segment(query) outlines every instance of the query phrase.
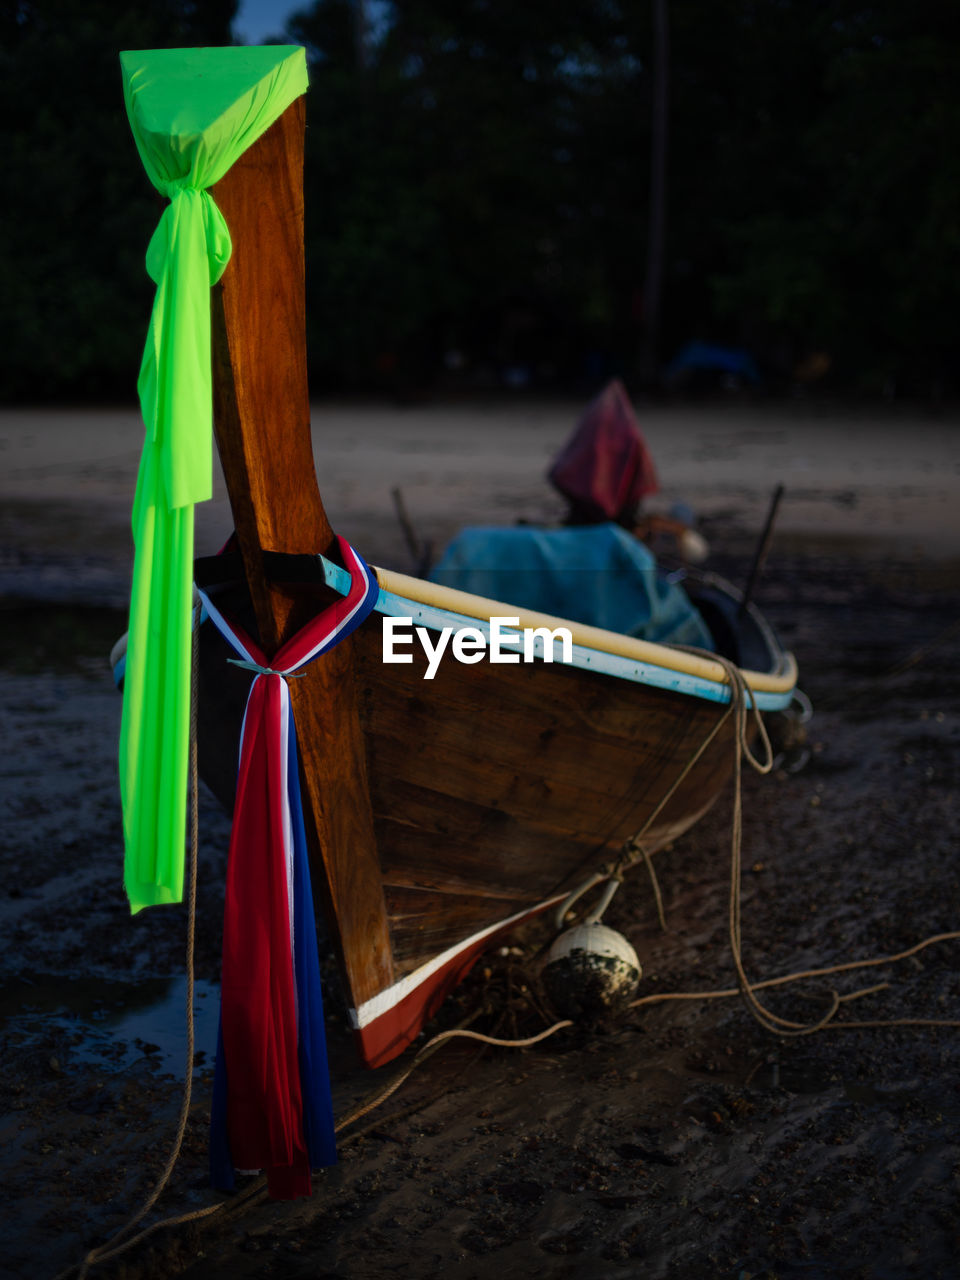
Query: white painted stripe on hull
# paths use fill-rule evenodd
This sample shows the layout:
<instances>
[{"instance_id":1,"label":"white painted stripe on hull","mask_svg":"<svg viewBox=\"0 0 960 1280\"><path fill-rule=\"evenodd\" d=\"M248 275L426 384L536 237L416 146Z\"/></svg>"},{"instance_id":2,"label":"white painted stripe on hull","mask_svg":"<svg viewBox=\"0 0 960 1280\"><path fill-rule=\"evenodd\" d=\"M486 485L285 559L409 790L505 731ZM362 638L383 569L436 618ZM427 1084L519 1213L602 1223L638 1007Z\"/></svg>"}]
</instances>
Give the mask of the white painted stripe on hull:
<instances>
[{"instance_id":1,"label":"white painted stripe on hull","mask_svg":"<svg viewBox=\"0 0 960 1280\"><path fill-rule=\"evenodd\" d=\"M383 990L356 1009L349 1009L350 1022L354 1030L361 1030L389 1011L460 954L498 931L502 930L539 911L562 902L569 894L563 893L544 900L493 924L463 940L418 968L390 987Z\"/></svg>"}]
</instances>

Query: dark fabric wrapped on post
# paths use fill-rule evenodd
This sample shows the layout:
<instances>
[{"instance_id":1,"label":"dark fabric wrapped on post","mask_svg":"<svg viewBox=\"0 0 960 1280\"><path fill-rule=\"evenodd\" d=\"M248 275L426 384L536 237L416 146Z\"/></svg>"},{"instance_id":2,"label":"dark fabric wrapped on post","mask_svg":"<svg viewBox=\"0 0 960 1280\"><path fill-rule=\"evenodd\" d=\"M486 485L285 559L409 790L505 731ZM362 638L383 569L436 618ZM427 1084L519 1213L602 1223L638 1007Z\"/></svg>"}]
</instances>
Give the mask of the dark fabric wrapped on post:
<instances>
[{"instance_id":1,"label":"dark fabric wrapped on post","mask_svg":"<svg viewBox=\"0 0 960 1280\"><path fill-rule=\"evenodd\" d=\"M631 524L643 497L658 492L659 486L654 465L625 389L619 380L613 380L587 408L574 432L550 468L548 478L571 504L568 523L577 524L611 521L627 525Z\"/></svg>"}]
</instances>

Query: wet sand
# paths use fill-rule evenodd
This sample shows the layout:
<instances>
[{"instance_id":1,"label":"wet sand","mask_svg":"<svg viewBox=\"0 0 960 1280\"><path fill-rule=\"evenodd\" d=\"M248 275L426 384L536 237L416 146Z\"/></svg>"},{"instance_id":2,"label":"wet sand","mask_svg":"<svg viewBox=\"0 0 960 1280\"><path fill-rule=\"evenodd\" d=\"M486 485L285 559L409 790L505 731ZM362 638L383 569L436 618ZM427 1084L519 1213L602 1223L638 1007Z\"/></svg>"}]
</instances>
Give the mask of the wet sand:
<instances>
[{"instance_id":1,"label":"wet sand","mask_svg":"<svg viewBox=\"0 0 960 1280\"><path fill-rule=\"evenodd\" d=\"M957 416L887 408L833 411L801 402L772 406L727 403L701 408L640 406L640 418L662 483L652 507L684 501L705 519L759 531L775 484L784 483L789 493L778 519L778 537L821 535L876 554L891 550L941 558L960 554L960 455ZM418 534L439 547L464 523L560 519L564 505L544 481L544 472L576 422L581 403L513 400L473 405L428 404L410 409L339 403L315 405L311 423L321 491L334 525L374 562L409 567L390 491L399 486ZM136 410L0 410L0 590L11 593L125 604L130 559L129 512L143 436ZM213 500L197 507L197 554L216 552L232 527L223 479L214 459Z\"/></svg>"},{"instance_id":2,"label":"wet sand","mask_svg":"<svg viewBox=\"0 0 960 1280\"><path fill-rule=\"evenodd\" d=\"M161 1231L102 1272L126 1275L568 1277L936 1277L956 1274L960 1161L960 1031L946 1028L834 1029L788 1040L763 1032L737 1000L653 1004L602 1030L565 1032L528 1051L447 1046L342 1141L340 1165L315 1176L313 1198L295 1205L231 1202L210 1221ZM126 525L141 436L132 412L59 413L0 411L0 587L5 632L0 677L3 896L0 900L0 1086L3 1092L0 1275L55 1275L127 1220L164 1164L177 1120L184 913L179 907L129 917L123 896L114 750L120 711L104 658L122 623L131 559ZM960 928L956 779L960 774L960 427L950 418L729 405L640 412L665 492L699 511L716 570L742 582L773 486L788 486L759 601L796 655L815 712L807 737L769 778L744 778L744 931L746 968L753 979L901 951L928 936ZM541 477L580 406L521 402L422 409L318 405L313 420L320 481L334 524L375 562L410 569L389 491L399 484L418 533L438 546L462 523L556 518L561 509ZM661 932L645 873L634 870L606 918L635 945L645 969L641 994L720 989L733 983L727 932L730 796L657 863L669 929ZM206 1140L227 821L204 796L199 910L196 1089L183 1154L153 1219L217 1203L205 1180ZM844 1007L840 1019L960 1018L960 941L947 941L902 962L766 995L776 1012L803 1022L823 1014L833 982L842 993L883 981L891 986ZM498 1010L474 1025L525 1034L542 1024L506 992L543 939L536 933L517 939L519 955L491 956L439 1017L447 1027L479 1002ZM393 1076L357 1067L331 969L327 1005L337 1115ZM214 550L230 527L221 482L198 516L198 549Z\"/></svg>"}]
</instances>

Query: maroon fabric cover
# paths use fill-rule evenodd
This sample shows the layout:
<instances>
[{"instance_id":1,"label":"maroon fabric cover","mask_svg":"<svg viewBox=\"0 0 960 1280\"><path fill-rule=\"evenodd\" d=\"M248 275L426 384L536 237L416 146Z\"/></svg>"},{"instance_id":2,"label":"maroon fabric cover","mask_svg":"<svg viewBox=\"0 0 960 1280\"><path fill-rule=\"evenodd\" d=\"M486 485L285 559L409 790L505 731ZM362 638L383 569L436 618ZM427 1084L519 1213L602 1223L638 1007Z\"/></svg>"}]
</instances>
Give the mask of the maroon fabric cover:
<instances>
[{"instance_id":1,"label":"maroon fabric cover","mask_svg":"<svg viewBox=\"0 0 960 1280\"><path fill-rule=\"evenodd\" d=\"M613 380L587 408L574 432L555 460L548 474L550 481L571 502L573 523L629 520L640 499L659 490L655 468L625 389L619 380Z\"/></svg>"}]
</instances>

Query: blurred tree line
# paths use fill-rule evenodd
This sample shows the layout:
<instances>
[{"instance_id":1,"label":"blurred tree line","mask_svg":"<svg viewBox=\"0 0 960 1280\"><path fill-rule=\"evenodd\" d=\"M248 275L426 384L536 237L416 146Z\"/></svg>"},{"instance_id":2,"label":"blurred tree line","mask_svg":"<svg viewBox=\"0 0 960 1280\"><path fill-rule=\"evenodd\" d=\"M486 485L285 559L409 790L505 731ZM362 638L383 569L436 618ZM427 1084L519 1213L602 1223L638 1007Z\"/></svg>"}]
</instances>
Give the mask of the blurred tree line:
<instances>
[{"instance_id":1,"label":"blurred tree line","mask_svg":"<svg viewBox=\"0 0 960 1280\"><path fill-rule=\"evenodd\" d=\"M755 356L773 388L822 374L842 389L935 395L956 392L960 263L960 6L915 0L667 0L665 217L660 315L647 316L657 0L459 0L319 0L292 19L284 38L306 46L311 66L306 169L309 345L313 391L353 386L415 392L441 379L468 385L587 385L615 372L635 381L653 334L659 368L690 338L745 348ZM0 121L5 195L0 204L0 296L4 300L0 382L7 397L130 395L152 295L142 258L160 207L141 170L123 112L117 53L122 48L229 43L235 0L155 0L147 7L116 0L24 0L0 4Z\"/></svg>"},{"instance_id":2,"label":"blurred tree line","mask_svg":"<svg viewBox=\"0 0 960 1280\"><path fill-rule=\"evenodd\" d=\"M133 397L153 291L144 266L146 247L163 205L144 175L124 112L118 55L121 49L229 43L235 0L154 0L140 7L118 0L0 0L0 395L2 399Z\"/></svg>"}]
</instances>

